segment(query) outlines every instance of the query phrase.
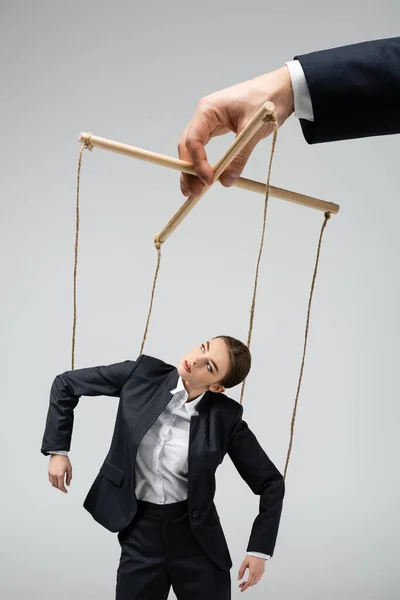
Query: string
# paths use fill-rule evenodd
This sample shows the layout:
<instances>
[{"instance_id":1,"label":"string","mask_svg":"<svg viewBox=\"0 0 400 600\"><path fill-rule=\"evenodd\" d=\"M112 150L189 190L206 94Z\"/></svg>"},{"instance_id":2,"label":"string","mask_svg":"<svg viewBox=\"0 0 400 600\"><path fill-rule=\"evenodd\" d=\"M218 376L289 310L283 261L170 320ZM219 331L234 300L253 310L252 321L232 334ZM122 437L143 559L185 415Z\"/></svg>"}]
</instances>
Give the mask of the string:
<instances>
[{"instance_id":1,"label":"string","mask_svg":"<svg viewBox=\"0 0 400 600\"><path fill-rule=\"evenodd\" d=\"M316 259L308 305L307 316L305 331L303 353L297 389L295 401L292 415L289 444L284 471L284 479L286 479L287 472L292 450L293 443L295 422L297 411L298 402L302 380L303 376L309 331L311 309L314 292L320 257L323 236L327 223L331 216L331 212L326 212L320 235Z\"/></svg>"},{"instance_id":2,"label":"string","mask_svg":"<svg viewBox=\"0 0 400 600\"><path fill-rule=\"evenodd\" d=\"M72 340L71 365L71 369L74 370L75 364L75 350L76 334L77 312L77 277L78 255L79 234L80 216L80 179L83 151L86 149L92 151L93 147L90 140L91 138L91 133L87 133L87 138L83 145L81 146L79 155L77 175L77 184L76 207L76 230L75 234L74 257L73 291L73 317Z\"/></svg>"},{"instance_id":3,"label":"string","mask_svg":"<svg viewBox=\"0 0 400 600\"><path fill-rule=\"evenodd\" d=\"M256 268L252 301L250 311L250 317L247 345L250 349L253 328L258 284L259 270L264 244L267 219L267 214L270 190L270 183L272 163L275 152L277 139L278 129L279 128L277 118L275 112L266 117L265 121L271 121L273 125L274 131L269 164L264 203L263 221L260 245L257 261ZM240 404L242 404L246 382L246 378L242 384L240 398Z\"/></svg>"},{"instance_id":4,"label":"string","mask_svg":"<svg viewBox=\"0 0 400 600\"><path fill-rule=\"evenodd\" d=\"M153 283L151 297L149 310L144 333L141 345L140 354L142 354L147 336L149 324L152 312L155 290L156 286L160 267L161 259L161 244L158 238L157 234L154 239L154 244L157 251L157 263L154 277L153 279Z\"/></svg>"}]
</instances>

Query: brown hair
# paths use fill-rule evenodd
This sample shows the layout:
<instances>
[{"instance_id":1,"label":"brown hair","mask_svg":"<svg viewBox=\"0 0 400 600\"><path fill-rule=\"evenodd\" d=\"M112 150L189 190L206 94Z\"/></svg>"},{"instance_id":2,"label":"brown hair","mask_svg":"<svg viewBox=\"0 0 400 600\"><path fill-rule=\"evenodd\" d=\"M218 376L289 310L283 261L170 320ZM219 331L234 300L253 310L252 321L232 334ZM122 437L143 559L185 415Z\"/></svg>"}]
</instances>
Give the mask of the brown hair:
<instances>
[{"instance_id":1,"label":"brown hair","mask_svg":"<svg viewBox=\"0 0 400 600\"><path fill-rule=\"evenodd\" d=\"M247 376L251 367L251 354L249 348L242 342L230 336L220 335L213 339L222 339L226 344L228 349L230 362L230 368L227 374L220 383L226 388L231 388L241 383Z\"/></svg>"}]
</instances>

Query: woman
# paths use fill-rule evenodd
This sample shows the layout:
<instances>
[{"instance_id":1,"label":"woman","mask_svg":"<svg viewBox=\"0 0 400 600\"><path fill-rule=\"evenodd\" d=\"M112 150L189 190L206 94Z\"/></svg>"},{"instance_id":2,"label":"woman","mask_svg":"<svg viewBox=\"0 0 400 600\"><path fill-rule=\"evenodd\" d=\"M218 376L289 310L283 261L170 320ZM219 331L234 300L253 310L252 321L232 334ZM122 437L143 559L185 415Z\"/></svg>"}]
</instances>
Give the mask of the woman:
<instances>
[{"instance_id":1,"label":"woman","mask_svg":"<svg viewBox=\"0 0 400 600\"><path fill-rule=\"evenodd\" d=\"M251 355L247 346L230 336L218 336L193 348L176 367L144 354L136 360L66 372L56 377L51 388L50 401L41 452L46 455L52 454L49 464L49 480L54 487L66 493L72 478L72 468L68 458L73 426L73 411L81 396L107 395L120 398L110 449L83 504L97 522L118 535L121 557L117 573L116 600L165 600L172 585L178 600L227 600L231 598L230 573L232 562L214 502L216 469L228 452L239 473L255 494L260 495L260 509L253 525L245 557L239 572L239 580L249 568L249 580L240 584L241 592L258 582L264 571L266 559L272 556L278 531L284 493L284 479L265 453L242 417L243 406L224 394L225 390L242 382L250 371Z\"/></svg>"}]
</instances>

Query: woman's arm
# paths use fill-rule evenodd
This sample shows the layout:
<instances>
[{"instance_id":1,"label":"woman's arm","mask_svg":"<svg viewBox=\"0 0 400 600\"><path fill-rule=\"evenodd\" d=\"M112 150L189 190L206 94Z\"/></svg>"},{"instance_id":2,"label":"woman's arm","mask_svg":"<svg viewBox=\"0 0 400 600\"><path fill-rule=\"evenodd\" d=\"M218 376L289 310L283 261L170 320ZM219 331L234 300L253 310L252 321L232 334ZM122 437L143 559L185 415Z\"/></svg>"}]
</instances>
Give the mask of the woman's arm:
<instances>
[{"instance_id":1,"label":"woman's arm","mask_svg":"<svg viewBox=\"0 0 400 600\"><path fill-rule=\"evenodd\" d=\"M135 361L130 360L105 366L99 366L67 371L57 376L52 385L50 393L50 400L41 449L42 454L47 455L54 451L69 451L70 447L73 427L74 411L81 396L120 396L121 391L127 380L140 362L142 357Z\"/></svg>"},{"instance_id":2,"label":"woman's arm","mask_svg":"<svg viewBox=\"0 0 400 600\"><path fill-rule=\"evenodd\" d=\"M246 552L254 551L272 556L275 545L279 527L285 489L284 480L281 474L269 458L244 420L242 420L243 406L239 405L239 409L229 434L228 453L240 475L255 494L260 496L259 513L254 522Z\"/></svg>"}]
</instances>

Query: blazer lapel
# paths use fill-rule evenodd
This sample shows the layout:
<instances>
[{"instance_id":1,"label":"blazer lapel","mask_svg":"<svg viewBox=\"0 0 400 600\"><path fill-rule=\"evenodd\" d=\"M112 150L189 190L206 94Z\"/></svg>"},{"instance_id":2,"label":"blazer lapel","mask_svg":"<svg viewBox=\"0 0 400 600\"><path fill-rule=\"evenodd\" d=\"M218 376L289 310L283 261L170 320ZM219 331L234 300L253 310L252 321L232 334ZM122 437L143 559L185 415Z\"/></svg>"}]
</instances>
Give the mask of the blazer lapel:
<instances>
[{"instance_id":1,"label":"blazer lapel","mask_svg":"<svg viewBox=\"0 0 400 600\"><path fill-rule=\"evenodd\" d=\"M170 401L173 395L171 392L177 385L179 375L176 368L175 368L169 372L156 391L150 401L146 401L141 414L129 420L129 424L131 427L131 438L137 446L143 437L166 407Z\"/></svg>"}]
</instances>

